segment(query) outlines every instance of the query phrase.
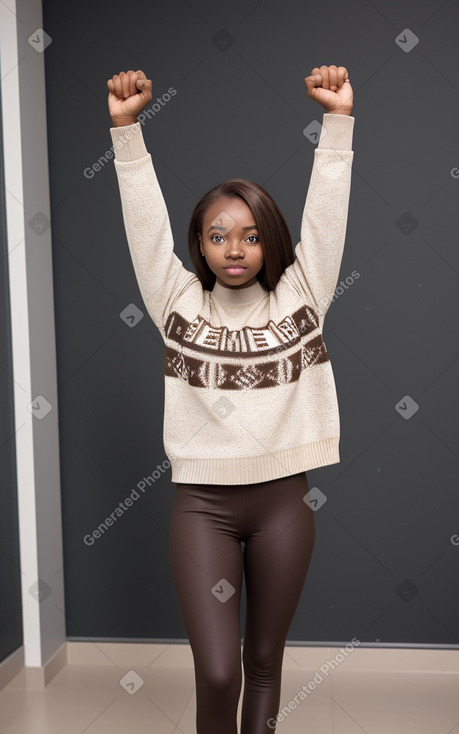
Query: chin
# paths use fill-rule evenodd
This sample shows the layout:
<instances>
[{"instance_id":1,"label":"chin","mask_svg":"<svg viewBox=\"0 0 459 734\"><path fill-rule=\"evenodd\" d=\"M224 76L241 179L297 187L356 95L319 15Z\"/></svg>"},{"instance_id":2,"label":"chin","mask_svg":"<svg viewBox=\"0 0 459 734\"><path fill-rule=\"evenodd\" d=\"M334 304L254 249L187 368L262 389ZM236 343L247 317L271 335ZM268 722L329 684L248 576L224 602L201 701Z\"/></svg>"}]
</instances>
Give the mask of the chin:
<instances>
[{"instance_id":1,"label":"chin","mask_svg":"<svg viewBox=\"0 0 459 734\"><path fill-rule=\"evenodd\" d=\"M242 280L242 278L232 277L230 276L229 278L224 280L225 285L229 286L230 287L241 287L247 285L253 278L253 276L247 277Z\"/></svg>"}]
</instances>

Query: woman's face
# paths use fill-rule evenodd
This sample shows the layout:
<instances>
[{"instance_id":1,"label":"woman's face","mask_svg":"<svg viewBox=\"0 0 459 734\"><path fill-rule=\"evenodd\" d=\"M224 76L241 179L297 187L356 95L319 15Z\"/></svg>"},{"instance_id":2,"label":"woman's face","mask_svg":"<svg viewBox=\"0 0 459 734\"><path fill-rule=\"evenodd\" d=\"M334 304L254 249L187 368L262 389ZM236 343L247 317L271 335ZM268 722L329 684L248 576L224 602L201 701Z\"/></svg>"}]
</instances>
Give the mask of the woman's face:
<instances>
[{"instance_id":1,"label":"woman's face","mask_svg":"<svg viewBox=\"0 0 459 734\"><path fill-rule=\"evenodd\" d=\"M232 288L248 287L256 282L256 275L262 267L264 262L262 244L259 240L258 231L252 212L245 202L240 198L219 197L203 216L202 232L198 234L200 242L200 249L204 256L209 267L216 276L217 282L224 286ZM228 269L232 265L235 269Z\"/></svg>"}]
</instances>

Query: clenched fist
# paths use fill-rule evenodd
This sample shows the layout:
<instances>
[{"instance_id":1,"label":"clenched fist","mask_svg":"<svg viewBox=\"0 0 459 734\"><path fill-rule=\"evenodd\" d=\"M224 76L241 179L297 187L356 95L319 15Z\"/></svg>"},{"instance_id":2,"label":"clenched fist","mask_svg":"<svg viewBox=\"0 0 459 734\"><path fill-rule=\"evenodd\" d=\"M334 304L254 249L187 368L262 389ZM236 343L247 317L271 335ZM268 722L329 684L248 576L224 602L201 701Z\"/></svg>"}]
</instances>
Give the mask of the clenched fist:
<instances>
[{"instance_id":1,"label":"clenched fist","mask_svg":"<svg viewBox=\"0 0 459 734\"><path fill-rule=\"evenodd\" d=\"M137 116L141 111L152 99L152 81L147 78L142 70L134 71L130 70L127 72L122 71L107 81L107 86L109 90L108 101L109 110L114 126L119 126L131 124L137 122Z\"/></svg>"},{"instance_id":2,"label":"clenched fist","mask_svg":"<svg viewBox=\"0 0 459 734\"><path fill-rule=\"evenodd\" d=\"M312 69L311 75L305 78L308 95L324 107L326 113L336 114L351 115L353 107L353 91L351 86L347 69L343 66L330 65L330 66L323 65L320 68L316 67Z\"/></svg>"}]
</instances>

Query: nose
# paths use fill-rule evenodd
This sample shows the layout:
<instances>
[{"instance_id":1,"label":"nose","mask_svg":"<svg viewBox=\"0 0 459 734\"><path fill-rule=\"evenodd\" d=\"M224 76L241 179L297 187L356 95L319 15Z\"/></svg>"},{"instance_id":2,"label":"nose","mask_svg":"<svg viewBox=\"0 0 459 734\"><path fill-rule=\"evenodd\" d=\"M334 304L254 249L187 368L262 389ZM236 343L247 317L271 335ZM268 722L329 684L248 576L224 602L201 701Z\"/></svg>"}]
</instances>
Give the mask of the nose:
<instances>
[{"instance_id":1,"label":"nose","mask_svg":"<svg viewBox=\"0 0 459 734\"><path fill-rule=\"evenodd\" d=\"M243 249L240 244L239 240L234 240L236 241L230 242L229 247L227 253L229 256L234 258L236 257L240 257L243 253Z\"/></svg>"}]
</instances>

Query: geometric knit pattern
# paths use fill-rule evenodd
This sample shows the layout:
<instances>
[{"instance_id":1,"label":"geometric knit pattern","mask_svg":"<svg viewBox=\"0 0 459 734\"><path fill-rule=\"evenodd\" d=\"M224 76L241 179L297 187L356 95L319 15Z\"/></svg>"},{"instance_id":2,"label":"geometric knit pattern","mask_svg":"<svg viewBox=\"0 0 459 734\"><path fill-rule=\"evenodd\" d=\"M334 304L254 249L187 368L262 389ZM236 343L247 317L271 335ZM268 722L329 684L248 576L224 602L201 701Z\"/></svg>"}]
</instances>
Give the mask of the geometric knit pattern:
<instances>
[{"instance_id":1,"label":"geometric knit pattern","mask_svg":"<svg viewBox=\"0 0 459 734\"><path fill-rule=\"evenodd\" d=\"M320 331L314 336L306 338L319 327L317 316L313 309L304 305L293 314L285 318L278 325L271 321L266 326L254 328L246 326L239 330L230 331L227 327L214 327L199 315L193 322L187 322L178 312L172 312L167 320L165 331L168 342L165 355L165 375L182 379L194 387L240 390L271 387L297 381L303 369L329 361L329 356ZM282 359L281 351L291 352ZM170 345L171 341L177 343L177 350Z\"/></svg>"}]
</instances>

